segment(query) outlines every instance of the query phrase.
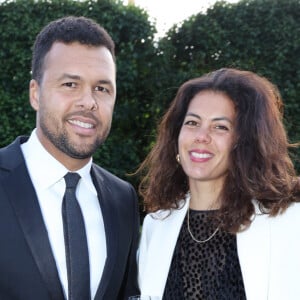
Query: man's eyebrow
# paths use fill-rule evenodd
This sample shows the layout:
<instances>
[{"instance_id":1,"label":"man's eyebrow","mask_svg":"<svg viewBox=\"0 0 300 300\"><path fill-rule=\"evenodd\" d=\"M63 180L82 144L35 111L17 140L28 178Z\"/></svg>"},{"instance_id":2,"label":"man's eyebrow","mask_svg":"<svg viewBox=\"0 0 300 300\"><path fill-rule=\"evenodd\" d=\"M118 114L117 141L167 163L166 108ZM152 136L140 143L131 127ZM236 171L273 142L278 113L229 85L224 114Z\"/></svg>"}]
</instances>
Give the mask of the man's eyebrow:
<instances>
[{"instance_id":1,"label":"man's eyebrow","mask_svg":"<svg viewBox=\"0 0 300 300\"><path fill-rule=\"evenodd\" d=\"M67 73L63 73L59 78L59 80L71 79L72 80L80 80L78 81L82 80L82 77L81 76ZM113 88L114 88L114 85L112 81L107 79L101 79L103 80L99 80L98 79L97 84L101 84L108 85Z\"/></svg>"},{"instance_id":2,"label":"man's eyebrow","mask_svg":"<svg viewBox=\"0 0 300 300\"><path fill-rule=\"evenodd\" d=\"M113 86L114 86L111 80L107 80L103 79L104 80L98 80L97 83L102 84Z\"/></svg>"},{"instance_id":3,"label":"man's eyebrow","mask_svg":"<svg viewBox=\"0 0 300 300\"><path fill-rule=\"evenodd\" d=\"M81 77L79 75L75 75L66 73L63 73L59 78L59 80L68 79L77 80L81 80Z\"/></svg>"}]
</instances>

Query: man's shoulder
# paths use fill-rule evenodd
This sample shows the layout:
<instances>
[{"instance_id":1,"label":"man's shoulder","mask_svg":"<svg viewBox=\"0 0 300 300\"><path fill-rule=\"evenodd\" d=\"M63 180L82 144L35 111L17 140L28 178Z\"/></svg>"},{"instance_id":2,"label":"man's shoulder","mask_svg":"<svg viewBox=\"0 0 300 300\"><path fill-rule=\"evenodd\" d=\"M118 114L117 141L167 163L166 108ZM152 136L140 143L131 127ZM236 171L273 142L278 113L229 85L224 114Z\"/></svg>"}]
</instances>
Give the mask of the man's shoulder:
<instances>
[{"instance_id":1,"label":"man's shoulder","mask_svg":"<svg viewBox=\"0 0 300 300\"><path fill-rule=\"evenodd\" d=\"M16 139L9 144L0 148L0 153L3 154L13 151L20 151L21 144L27 141L29 137L27 136L18 136Z\"/></svg>"},{"instance_id":2,"label":"man's shoulder","mask_svg":"<svg viewBox=\"0 0 300 300\"><path fill-rule=\"evenodd\" d=\"M22 153L21 146L21 144L25 142L28 138L28 137L23 136L19 136L10 144L1 148L0 149L0 167L9 169L14 167L15 165L24 160Z\"/></svg>"}]
</instances>

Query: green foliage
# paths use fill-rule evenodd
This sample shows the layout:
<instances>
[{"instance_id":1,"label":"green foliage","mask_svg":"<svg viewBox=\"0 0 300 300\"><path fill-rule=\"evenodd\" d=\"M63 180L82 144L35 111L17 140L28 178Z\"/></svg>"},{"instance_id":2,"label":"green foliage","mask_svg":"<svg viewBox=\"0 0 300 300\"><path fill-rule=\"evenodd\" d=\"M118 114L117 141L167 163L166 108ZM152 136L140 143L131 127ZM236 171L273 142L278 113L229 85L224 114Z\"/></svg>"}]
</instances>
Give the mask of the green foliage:
<instances>
[{"instance_id":1,"label":"green foliage","mask_svg":"<svg viewBox=\"0 0 300 300\"><path fill-rule=\"evenodd\" d=\"M108 139L95 155L94 161L136 185L139 178L125 176L129 172L133 172L149 150L154 140L156 123L163 113L183 81L221 67L234 67L252 70L268 78L278 86L285 102L285 123L291 142L300 141L300 62L299 58L300 48L300 5L299 0L243 0L235 4L219 1L205 13L199 13L175 26L158 42L154 41L155 28L145 11L134 6L126 6L121 1L105 0L75 1L71 0L17 0L0 3L0 93L1 125L0 130L1 146L8 144L18 135L29 134L35 125L35 114L29 105L28 94L28 85L31 78L31 50L36 35L44 25L53 20L66 15L86 16L92 18L105 27L112 36L116 44L117 68L117 99L111 133ZM300 150L293 150L295 160L300 173Z\"/></svg>"},{"instance_id":2,"label":"green foliage","mask_svg":"<svg viewBox=\"0 0 300 300\"><path fill-rule=\"evenodd\" d=\"M299 57L300 49L300 4L299 0L243 0L235 4L230 4L223 1L218 2L205 13L200 13L191 17L181 24L174 26L160 42L160 52L165 56L165 60L169 62L168 75L177 72L179 76L160 78L165 82L171 81L171 85L178 85L185 80L222 67L233 67L250 70L268 78L279 87L285 103L285 111L284 120L291 142L300 141L300 61ZM294 155L295 161L300 172L299 149ZM164 104L168 105L170 99Z\"/></svg>"},{"instance_id":3,"label":"green foliage","mask_svg":"<svg viewBox=\"0 0 300 300\"><path fill-rule=\"evenodd\" d=\"M26 0L18 0L14 1L6 1L0 5L0 59L1 63L0 86L1 125L0 132L1 140L0 147L12 141L18 135L29 134L35 125L35 114L29 104L28 95L28 87L31 76L31 51L35 37L42 27L53 20L68 15L85 16L93 19L105 27L116 43L116 50L118 74L117 79L118 93L111 134L107 141L93 157L96 162L124 178L127 172L133 171L144 156L143 150L146 146L144 136L148 126L148 121L145 116L147 111L147 91L144 87L144 83L151 74L151 65L156 50L153 44L153 38L156 31L154 26L149 22L147 13L143 10L134 6L125 6L120 1L98 0L83 1L61 0L42 1ZM133 181L137 179L129 177Z\"/></svg>"}]
</instances>

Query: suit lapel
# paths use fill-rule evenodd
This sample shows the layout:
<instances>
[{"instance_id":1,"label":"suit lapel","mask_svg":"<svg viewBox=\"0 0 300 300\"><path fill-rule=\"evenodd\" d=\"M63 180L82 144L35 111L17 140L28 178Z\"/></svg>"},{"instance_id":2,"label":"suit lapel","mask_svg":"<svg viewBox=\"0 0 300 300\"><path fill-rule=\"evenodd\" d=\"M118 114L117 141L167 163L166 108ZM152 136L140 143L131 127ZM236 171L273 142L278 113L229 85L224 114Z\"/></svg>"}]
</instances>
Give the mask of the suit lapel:
<instances>
[{"instance_id":1,"label":"suit lapel","mask_svg":"<svg viewBox=\"0 0 300 300\"><path fill-rule=\"evenodd\" d=\"M269 276L270 268L270 218L266 215L257 215L248 229L242 232L237 234L237 239L238 253L247 299L252 300L263 300L268 299Z\"/></svg>"},{"instance_id":2,"label":"suit lapel","mask_svg":"<svg viewBox=\"0 0 300 300\"><path fill-rule=\"evenodd\" d=\"M58 275L54 258L52 252L45 225L42 216L35 191L29 176L20 148L19 140L10 146L12 147L7 153L7 158L10 164L15 164L8 175L3 180L3 187L6 192L11 203L15 211L17 219L24 234L25 239L31 251L40 273L50 294L52 299L64 299L61 284Z\"/></svg>"},{"instance_id":3,"label":"suit lapel","mask_svg":"<svg viewBox=\"0 0 300 300\"><path fill-rule=\"evenodd\" d=\"M113 214L117 211L117 207L115 207L115 202L113 198L113 194L108 184L104 182L104 178L102 176L98 171L96 175L96 170L92 166L92 178L97 192L101 210L102 212L105 230L107 251L107 258L105 263L103 272L96 294L95 299L99 300L103 298L111 278L115 263L117 260L116 258L119 240L118 236L119 218Z\"/></svg>"}]
</instances>

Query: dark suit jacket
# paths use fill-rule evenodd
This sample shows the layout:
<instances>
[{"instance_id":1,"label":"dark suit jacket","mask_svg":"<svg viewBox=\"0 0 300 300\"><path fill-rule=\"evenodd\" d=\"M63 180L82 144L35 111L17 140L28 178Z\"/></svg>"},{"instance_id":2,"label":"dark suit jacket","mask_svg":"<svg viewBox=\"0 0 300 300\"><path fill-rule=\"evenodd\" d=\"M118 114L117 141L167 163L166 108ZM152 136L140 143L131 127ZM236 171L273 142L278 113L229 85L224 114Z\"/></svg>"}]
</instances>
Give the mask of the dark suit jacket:
<instances>
[{"instance_id":1,"label":"dark suit jacket","mask_svg":"<svg viewBox=\"0 0 300 300\"><path fill-rule=\"evenodd\" d=\"M64 297L46 229L41 213L37 197L26 167L20 144L26 141L28 137L19 137L10 145L0 150L0 300L62 300ZM138 294L136 262L136 253L139 235L139 219L136 193L131 185L93 164L92 169L92 177L97 190L104 221L107 246L107 257L101 281L98 288L95 299L101 300L128 299L128 296Z\"/></svg>"}]
</instances>

